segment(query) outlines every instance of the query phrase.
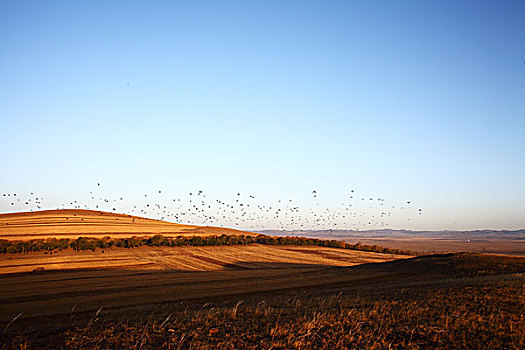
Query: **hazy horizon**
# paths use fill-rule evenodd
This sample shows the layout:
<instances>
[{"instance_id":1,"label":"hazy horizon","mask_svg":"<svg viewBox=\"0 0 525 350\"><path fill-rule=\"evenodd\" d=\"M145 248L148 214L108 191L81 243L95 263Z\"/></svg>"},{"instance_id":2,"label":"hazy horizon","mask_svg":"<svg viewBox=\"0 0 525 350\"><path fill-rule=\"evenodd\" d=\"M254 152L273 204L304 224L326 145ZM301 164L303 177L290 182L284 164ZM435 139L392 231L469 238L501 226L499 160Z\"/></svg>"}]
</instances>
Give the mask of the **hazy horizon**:
<instances>
[{"instance_id":1,"label":"hazy horizon","mask_svg":"<svg viewBox=\"0 0 525 350\"><path fill-rule=\"evenodd\" d=\"M132 3L121 1L80 3L64 1L5 1L0 4L0 147L3 157L0 178L0 213L36 209L35 198L43 198L41 209L78 206L161 218L165 214L146 205L167 207L169 221L184 222L182 212L195 210L193 199L199 190L207 196L202 211L190 218L196 224L216 223L240 229L311 226L320 216L329 227L428 230L524 229L525 225L525 15L525 2L455 1L433 2L268 1L264 2L163 1ZM215 222L204 221L226 207L216 200L233 205L232 212ZM291 212L275 218L267 208ZM235 222L245 211L249 221Z\"/></svg>"}]
</instances>

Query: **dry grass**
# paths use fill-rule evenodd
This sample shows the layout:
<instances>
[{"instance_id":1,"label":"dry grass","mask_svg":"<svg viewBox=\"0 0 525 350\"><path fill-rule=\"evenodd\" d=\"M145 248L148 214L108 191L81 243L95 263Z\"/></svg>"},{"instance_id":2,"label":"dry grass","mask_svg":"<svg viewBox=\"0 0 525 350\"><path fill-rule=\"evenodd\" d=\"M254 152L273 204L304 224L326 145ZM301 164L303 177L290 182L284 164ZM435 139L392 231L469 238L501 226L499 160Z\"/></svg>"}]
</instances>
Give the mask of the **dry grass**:
<instances>
[{"instance_id":1,"label":"dry grass","mask_svg":"<svg viewBox=\"0 0 525 350\"><path fill-rule=\"evenodd\" d=\"M94 251L75 251L71 249L52 252L38 252L27 254L8 254L1 257L0 262L0 274L30 272L37 267L44 267L45 271L72 269L111 269L144 270L153 271L157 270L174 271L208 271L230 269L271 268L272 264L279 266L286 263L291 267L309 265L338 266L349 266L357 264L372 262L381 262L401 258L406 258L406 256L323 247L307 246L269 246L257 244L245 246L162 247L114 248Z\"/></svg>"},{"instance_id":2,"label":"dry grass","mask_svg":"<svg viewBox=\"0 0 525 350\"><path fill-rule=\"evenodd\" d=\"M389 349L451 348L492 349L500 348L521 349L525 346L525 333L523 327L523 304L518 303L510 296L524 292L517 283L508 282L503 286L496 284L485 286L478 285L458 288L441 287L422 291L400 292L386 296L374 294L364 296L349 296L341 294L313 298L295 297L280 301L273 299L260 305L237 305L231 308L205 308L199 312L188 313L180 312L161 327L159 321L147 323L127 322L102 322L94 328L77 327L64 333L64 345L68 348L125 348L244 349L248 348L273 349Z\"/></svg>"},{"instance_id":3,"label":"dry grass","mask_svg":"<svg viewBox=\"0 0 525 350\"><path fill-rule=\"evenodd\" d=\"M87 252L62 251L50 256L43 253L19 254L8 255L0 261L0 310L0 321L6 321L17 313L24 312L23 318L67 313L75 305L82 311L96 310L100 307L120 307L153 302L180 300L189 298L225 295L241 291L250 293L279 289L285 287L299 287L326 283L324 278L347 279L348 276L331 276L338 271L330 267L350 266L362 263L388 261L399 257L392 255L322 247L273 246L252 245L248 246L176 247L113 248L105 251ZM28 273L36 267L44 267L44 272L39 274Z\"/></svg>"},{"instance_id":4,"label":"dry grass","mask_svg":"<svg viewBox=\"0 0 525 350\"><path fill-rule=\"evenodd\" d=\"M343 268L306 269L301 273L296 269L286 272L282 269L249 270L237 271L239 277L230 287L236 289L230 294L220 294L211 284L211 293L206 297L168 302L158 302L128 308L112 309L98 307L87 312L69 311L61 327L44 328L42 319L35 319L40 327L34 328L18 318L1 337L5 348L36 347L98 349L114 348L135 349L247 349L388 349L453 348L476 349L520 349L525 347L525 288L525 259L467 254L421 257L400 261ZM190 273L189 281L196 286L212 277L214 273L205 272L200 274ZM257 294L253 288L249 293L245 288L256 280L262 285L276 287ZM267 278L250 274L257 271L265 273ZM147 286L151 281L146 278L142 283ZM174 291L167 288L166 294Z\"/></svg>"},{"instance_id":5,"label":"dry grass","mask_svg":"<svg viewBox=\"0 0 525 350\"><path fill-rule=\"evenodd\" d=\"M343 240L350 243L355 243L359 241L364 244L371 245L378 245L395 249L415 251L430 254L435 253L458 252L492 253L514 255L525 255L525 239L519 237L515 239L503 238L486 238L477 240L473 239L469 240L465 239L445 239L437 237L432 237L430 233L428 237L422 238L419 237L406 239L402 238L364 238L342 237Z\"/></svg>"},{"instance_id":6,"label":"dry grass","mask_svg":"<svg viewBox=\"0 0 525 350\"><path fill-rule=\"evenodd\" d=\"M234 234L253 235L252 233L226 228L185 225L121 214L117 214L97 211L73 209L6 214L0 214L0 239L15 240L25 240L52 237L61 238L74 238L87 235L100 238L105 236L118 237L130 237L136 235L152 235L156 234L173 235L200 235L205 236L209 235Z\"/></svg>"},{"instance_id":7,"label":"dry grass","mask_svg":"<svg viewBox=\"0 0 525 350\"><path fill-rule=\"evenodd\" d=\"M408 258L403 256L315 246L271 246L254 244L246 246L205 246L120 248L75 252L70 249L52 253L6 254L0 260L0 348L131 349L247 349L344 349L495 348L516 349L525 348L525 258L475 254L451 254ZM69 210L64 217L54 212L0 216L0 235L25 239L48 237L106 236L157 234L215 235L229 232L218 228L192 227L114 214ZM42 267L43 273L32 274L33 269Z\"/></svg>"}]
</instances>

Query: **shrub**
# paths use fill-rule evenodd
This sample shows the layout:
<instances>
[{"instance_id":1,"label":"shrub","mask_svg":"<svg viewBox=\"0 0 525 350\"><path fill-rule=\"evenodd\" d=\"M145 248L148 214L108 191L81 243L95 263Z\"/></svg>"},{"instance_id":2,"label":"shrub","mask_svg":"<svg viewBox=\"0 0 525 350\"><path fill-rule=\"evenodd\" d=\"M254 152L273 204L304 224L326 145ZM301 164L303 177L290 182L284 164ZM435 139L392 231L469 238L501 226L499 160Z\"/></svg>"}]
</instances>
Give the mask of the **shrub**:
<instances>
[{"instance_id":1,"label":"shrub","mask_svg":"<svg viewBox=\"0 0 525 350\"><path fill-rule=\"evenodd\" d=\"M185 236L167 237L159 234L151 237L140 237L136 236L125 238L112 238L108 236L101 238L78 237L77 239L69 239L65 238L59 239L54 238L23 241L16 241L0 240L0 254L15 253L26 253L30 252L60 250L70 247L76 251L96 250L96 248L106 249L114 246L116 247L133 248L143 246L208 246L231 245L246 245L251 244L274 245L319 246L393 254L397 254L414 255L409 251L402 251L398 249L393 249L385 248L375 245L371 246L363 245L359 242L355 244L350 244L343 241L318 239L301 237L279 237L263 235L252 236L242 235L200 236Z\"/></svg>"}]
</instances>

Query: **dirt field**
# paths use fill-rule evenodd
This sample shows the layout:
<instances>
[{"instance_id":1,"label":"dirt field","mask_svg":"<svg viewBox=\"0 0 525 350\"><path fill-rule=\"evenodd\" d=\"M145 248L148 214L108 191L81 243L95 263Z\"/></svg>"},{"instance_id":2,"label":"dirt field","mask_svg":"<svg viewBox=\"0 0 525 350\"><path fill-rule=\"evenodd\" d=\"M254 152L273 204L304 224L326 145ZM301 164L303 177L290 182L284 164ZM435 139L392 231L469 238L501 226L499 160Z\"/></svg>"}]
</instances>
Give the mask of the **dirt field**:
<instances>
[{"instance_id":1,"label":"dirt field","mask_svg":"<svg viewBox=\"0 0 525 350\"><path fill-rule=\"evenodd\" d=\"M97 211L74 209L6 214L0 214L0 239L13 240L26 240L50 237L63 238L75 238L79 236L101 237L105 236L118 237L130 237L134 235L148 235L161 234L169 236L184 235L199 235L204 236L209 235L234 234L253 235L252 233L225 228L184 225L121 214L117 214Z\"/></svg>"}]
</instances>

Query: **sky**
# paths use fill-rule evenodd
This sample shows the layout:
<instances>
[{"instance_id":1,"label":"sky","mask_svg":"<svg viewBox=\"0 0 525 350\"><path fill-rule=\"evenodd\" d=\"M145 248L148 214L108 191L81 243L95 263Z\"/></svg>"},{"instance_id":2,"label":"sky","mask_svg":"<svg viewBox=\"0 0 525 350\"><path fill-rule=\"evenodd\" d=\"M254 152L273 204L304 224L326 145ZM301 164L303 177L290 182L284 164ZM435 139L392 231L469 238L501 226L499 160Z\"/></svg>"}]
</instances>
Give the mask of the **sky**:
<instances>
[{"instance_id":1,"label":"sky","mask_svg":"<svg viewBox=\"0 0 525 350\"><path fill-rule=\"evenodd\" d=\"M128 213L134 206L143 207L154 193L163 192L154 199L164 207L174 198L188 198L188 193L201 190L211 198L235 201L237 193L254 195L260 205L277 207L278 200L291 199L306 212L329 210L333 214L358 197L379 199L391 208L411 201L410 211L390 213L387 224L391 228L434 230L447 229L525 229L525 1L273 1L1 1L0 6L0 144L1 153L0 196L0 212L36 209L34 204L12 203L14 193L20 198L43 196L42 208L71 207L70 203L91 207L95 198L125 198L115 210ZM271 217L259 217L258 228L274 228L281 225ZM358 210L376 218L384 209L363 205ZM340 228L364 225L335 218L330 223ZM247 228L246 224L228 221L225 226ZM181 204L171 211L186 209Z\"/></svg>"}]
</instances>

